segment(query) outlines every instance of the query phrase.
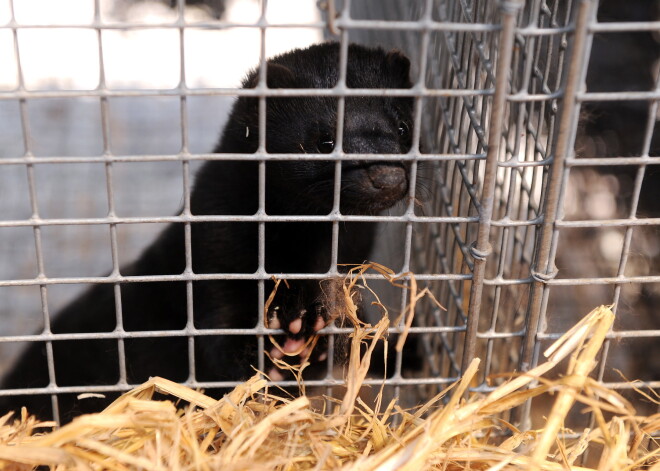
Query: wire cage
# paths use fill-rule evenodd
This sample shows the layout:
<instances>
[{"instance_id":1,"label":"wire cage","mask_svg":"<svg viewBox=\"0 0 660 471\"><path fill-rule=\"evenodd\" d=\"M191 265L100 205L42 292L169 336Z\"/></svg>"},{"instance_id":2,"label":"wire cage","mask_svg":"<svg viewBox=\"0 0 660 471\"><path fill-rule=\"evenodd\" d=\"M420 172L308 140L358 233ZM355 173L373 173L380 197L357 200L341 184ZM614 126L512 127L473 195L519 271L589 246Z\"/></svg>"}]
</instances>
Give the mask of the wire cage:
<instances>
[{"instance_id":1,"label":"wire cage","mask_svg":"<svg viewBox=\"0 0 660 471\"><path fill-rule=\"evenodd\" d=\"M618 317L603 354L596 376L614 388L625 390L634 387L624 379L642 379L649 388L658 389L658 342L657 285L657 204L651 202L657 183L658 133L654 131L657 118L657 7L645 1L623 6L610 2L421 2L401 13L391 1L388 19L434 25L416 29L417 38L401 33L397 39L422 61L423 149L435 158L432 162L420 161L420 172L431 185L431 198L416 212L411 267L418 278L428 280L446 312L428 303L417 319L424 357L428 359L423 379L454 380L475 355L484 360L479 389L487 390L498 380L489 376L508 371L524 371L537 363L544 347L595 305L613 303ZM383 6L374 2L360 14L372 19ZM392 33L363 33L379 43ZM534 417L542 416L543 404L536 404ZM531 421L528 408L521 413ZM654 407L641 401L641 409Z\"/></svg>"},{"instance_id":2,"label":"wire cage","mask_svg":"<svg viewBox=\"0 0 660 471\"><path fill-rule=\"evenodd\" d=\"M263 269L245 276L259 280L259 324L251 329L198 329L189 323L178 330L129 332L122 327L120 314L112 332L52 333L49 319L89 284L106 283L119 287L127 282L182 282L190 287L203 277L193 272L131 279L120 272L166 224L197 222L186 210L193 174L201 161L223 158L210 152L233 96L250 93L223 85L200 85L190 76L191 33L242 29L254 36L262 63L266 58L269 32L305 28L345 46L351 41L400 48L412 59L412 89L385 92L414 97L414 147L400 159L409 161L416 180L409 201L385 215L353 219L380 223L380 237L371 258L429 287L445 310L427 300L420 304L410 333L423 366L409 370L403 353L397 353L394 370L384 381L392 394L413 402L456 380L471 358L482 357L480 381L473 389L487 391L500 373L527 370L538 362L544 347L595 306L613 303L617 317L595 374L610 387L627 391L633 386L623 378L642 380L645 388L660 389L659 256L658 151L656 127L658 98L657 36L660 26L650 2L633 2L625 7L606 0L524 0L480 1L454 0L371 0L318 3L324 17L302 23L269 20L268 9L278 2L262 0L252 22L191 16L182 0L174 6L169 19L148 23L104 15L106 2L95 0L88 22L34 23L22 20L17 3L9 1L0 31L7 44L7 69L16 76L0 89L0 109L5 129L0 131L0 239L3 251L0 267L0 353L5 371L29 342L46 344L49 385L0 390L0 396L50 394L56 420L59 394L124 391L129 388L122 345L131 339L176 336L183 338L191 373L184 383L195 388L229 387L237 383L202 381L195 377L195 341L201 335L242 335L257 339L261 370L265 365L264 338L271 332L263 327L264 282L272 276ZM87 84L33 85L23 68L29 63L30 32L67 29L90 35L96 71ZM107 45L111 34L170 32L173 39L162 46L176 61L177 79L142 85L114 83ZM118 343L119 381L105 385L58 386L52 348L54 341L102 339ZM408 291L383 287L387 304L400 311L408 303ZM330 391L342 383L330 364L326 378L309 382ZM336 263L328 273L275 275L319 280L338 273ZM326 218L336 227L351 218L334 213ZM255 96L281 96L287 90L262 89ZM543 413L530 414L529 405L516 419L533 421ZM253 158L265 165L274 155L259 151ZM333 92L339 98L350 95L341 81ZM254 215L251 220L266 225L269 215ZM332 156L338 166L345 157L340 151ZM346 55L341 53L340 69L346 67ZM182 200L185 211L173 216ZM342 331L330 326L328 336ZM146 112L156 100L157 111Z\"/></svg>"}]
</instances>

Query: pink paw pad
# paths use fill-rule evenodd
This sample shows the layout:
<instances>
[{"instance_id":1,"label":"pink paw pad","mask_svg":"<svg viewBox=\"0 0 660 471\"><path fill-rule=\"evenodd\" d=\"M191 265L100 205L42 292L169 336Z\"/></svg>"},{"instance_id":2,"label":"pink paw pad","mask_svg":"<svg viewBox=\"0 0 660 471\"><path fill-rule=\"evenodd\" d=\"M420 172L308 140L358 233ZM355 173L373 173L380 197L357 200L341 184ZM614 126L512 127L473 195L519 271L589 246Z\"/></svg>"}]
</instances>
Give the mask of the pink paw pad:
<instances>
[{"instance_id":1,"label":"pink paw pad","mask_svg":"<svg viewBox=\"0 0 660 471\"><path fill-rule=\"evenodd\" d=\"M269 370L268 375L272 381L280 381L284 380L284 376L274 367Z\"/></svg>"},{"instance_id":2,"label":"pink paw pad","mask_svg":"<svg viewBox=\"0 0 660 471\"><path fill-rule=\"evenodd\" d=\"M271 357L275 359L279 359L283 358L284 354L279 348L272 348L269 353Z\"/></svg>"},{"instance_id":3,"label":"pink paw pad","mask_svg":"<svg viewBox=\"0 0 660 471\"><path fill-rule=\"evenodd\" d=\"M288 329L290 333L295 335L299 333L301 333L300 332L302 328L302 320L303 319L299 318L290 323Z\"/></svg>"},{"instance_id":4,"label":"pink paw pad","mask_svg":"<svg viewBox=\"0 0 660 471\"><path fill-rule=\"evenodd\" d=\"M292 353L296 352L302 348L306 340L302 339L294 340L295 339L288 338L285 343L283 347L283 349L285 353Z\"/></svg>"}]
</instances>

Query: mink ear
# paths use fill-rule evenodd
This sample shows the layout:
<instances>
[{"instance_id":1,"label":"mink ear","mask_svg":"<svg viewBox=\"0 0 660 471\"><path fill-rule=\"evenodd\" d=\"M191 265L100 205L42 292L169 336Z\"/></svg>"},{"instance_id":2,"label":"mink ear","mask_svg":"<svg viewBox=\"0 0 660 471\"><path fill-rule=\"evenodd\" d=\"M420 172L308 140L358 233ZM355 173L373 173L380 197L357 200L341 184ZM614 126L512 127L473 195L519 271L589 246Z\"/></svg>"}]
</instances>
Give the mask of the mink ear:
<instances>
[{"instance_id":1,"label":"mink ear","mask_svg":"<svg viewBox=\"0 0 660 471\"><path fill-rule=\"evenodd\" d=\"M384 60L385 67L390 73L393 76L404 86L411 86L409 75L410 73L410 61L401 51L394 49L387 53Z\"/></svg>"},{"instance_id":2,"label":"mink ear","mask_svg":"<svg viewBox=\"0 0 660 471\"><path fill-rule=\"evenodd\" d=\"M282 65L274 63L269 63L267 70L267 84L268 88L292 88L295 81L295 77L292 71L288 68Z\"/></svg>"},{"instance_id":3,"label":"mink ear","mask_svg":"<svg viewBox=\"0 0 660 471\"><path fill-rule=\"evenodd\" d=\"M295 77L292 71L288 68L282 65L270 62L267 65L267 84L268 88L293 88ZM259 80L259 69L257 68L246 80L244 84L244 88L256 88Z\"/></svg>"}]
</instances>

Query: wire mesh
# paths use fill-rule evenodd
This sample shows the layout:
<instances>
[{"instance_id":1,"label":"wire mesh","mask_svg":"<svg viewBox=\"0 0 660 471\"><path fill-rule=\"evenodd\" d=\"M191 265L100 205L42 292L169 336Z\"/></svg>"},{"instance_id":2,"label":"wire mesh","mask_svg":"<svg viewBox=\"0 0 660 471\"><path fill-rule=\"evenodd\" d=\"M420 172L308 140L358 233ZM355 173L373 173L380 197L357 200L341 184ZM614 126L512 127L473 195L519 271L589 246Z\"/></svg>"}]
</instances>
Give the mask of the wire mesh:
<instances>
[{"instance_id":1,"label":"wire mesh","mask_svg":"<svg viewBox=\"0 0 660 471\"><path fill-rule=\"evenodd\" d=\"M653 91L657 74L657 44L652 35L658 27L653 7L640 2L625 8L612 2L527 2L433 2L433 18L446 25L466 22L473 28L468 31L452 30L432 32L426 84L431 89L470 90L470 95L441 97L425 96L424 151L440 154L438 162L422 169L432 196L419 213L448 218L438 223L416 224L415 273L453 273L456 277L431 286L447 312L426 304L418 321L437 330L421 334L424 356L428 359L423 376L455 378L472 355L485 359L479 389L488 390L497 379L489 376L514 369L525 370L537 362L542 348L596 304L614 303L625 312L610 335L618 352L600 365L598 377L617 389L632 387L613 371L618 366L627 378L642 378L648 387L658 389L658 366L654 363L644 366L630 353L631 339L646 340L639 349L657 350L658 318L654 308L642 306L657 298L657 259L649 241L657 238L657 208L650 202L641 215L635 208L640 197L657 182L657 172L646 173L657 154L655 126L657 110ZM502 132L493 132L495 82L504 69L508 77ZM510 65L501 66L504 12L517 13ZM630 236L639 227L649 231L638 235L638 248L647 243L635 256L645 274L641 277L625 266L630 253ZM497 168L493 173L492 209L484 206L490 197L486 190L488 150L498 145ZM386 2L387 20L419 18L415 12L395 2ZM590 213L580 202L589 201L592 208L606 206L619 213L616 220ZM637 115L622 128L626 109L619 104L644 97L646 101L637 103ZM595 266L610 266L610 277L592 277ZM481 281L474 269L486 255L485 276ZM376 42L383 41L383 35L367 31L363 36ZM611 66L610 47L621 53L614 60L620 67ZM486 232L486 243L478 251L479 230ZM362 16L376 15L380 5L373 4ZM616 194L616 187L628 184L626 196ZM569 228L584 228L592 233L570 234ZM410 38L394 36L411 51ZM621 292L632 285L628 298L622 304ZM470 317L476 325L466 336ZM647 51L630 59L631 50ZM615 239L612 228L623 229ZM611 137L621 132L619 143ZM592 228L603 228L601 237ZM613 105L610 110L597 104ZM605 85L608 93L599 93Z\"/></svg>"},{"instance_id":2,"label":"wire mesh","mask_svg":"<svg viewBox=\"0 0 660 471\"><path fill-rule=\"evenodd\" d=\"M401 275L409 271L431 288L445 310L425 300L419 307L411 334L422 360L421 369L408 369L411 352L397 353L394 369L385 381L392 393L414 402L454 381L474 355L483 359L477 390L489 390L499 373L527 369L537 363L544 346L597 304L615 303L618 317L596 375L610 386L624 390L632 387L612 372L616 366L630 379L641 378L649 388L660 389L659 364L640 362L636 348L658 352L660 328L656 305L660 293L657 180L657 104L660 94L655 55L632 58L621 67L622 80L598 80L608 45L615 44L626 55L639 42L658 48L651 40L660 23L648 13L628 19L608 1L582 0L477 1L445 0L330 2L339 14L332 20L340 42L339 82L334 89L267 89L264 85L269 31L300 28L301 24L269 21L266 0L253 22L191 20L182 1L177 4L173 20L148 24L106 19L100 0L96 0L89 23L30 24L20 21L9 2L9 16L0 31L11 35L17 83L0 91L0 101L12 134L0 134L6 142L0 164L13 201L27 200L8 208L0 223L0 236L6 243L0 288L6 310L40 311L41 321L26 315L20 327L0 327L0 346L44 342L50 383L43 387L0 390L0 395L50 394L56 418L59 393L126 391L131 385L126 363L126 343L140 339L174 337L185 343L189 387L233 387L235 381L202 381L197 377L195 343L199 336L238 335L256 339L260 370L265 366L265 336L275 332L264 327L265 282L273 275L265 270L265 229L268 222L329 221L334 225L329 272L276 274L284 279L318 280L337 275L338 228L345 222L378 222L381 236L371 259L390 266ZM407 203L381 216L349 216L339 212L341 162L353 158L341 151L345 98L377 95L412 96L415 103L414 143L420 142L408 154L371 157L380 160L409 160L416 180ZM198 106L216 105L238 95L259 98L259 211L251 216L192 214L190 204L192 177L200 161L244 159L243 154L215 154L200 144ZM268 154L265 144L265 97L302 95L338 97L336 152L330 155ZM23 33L43 29L81 30L94 33L97 49L98 87L33 87L23 72ZM196 30L220 31L240 27L259 35L259 87L252 89L191 86L185 36ZM267 162L321 157L335 162L335 206L329 216L273 216L264 211ZM104 50L108 32L173 31L179 78L174 86L114 86ZM258 223L258 269L255 273L196 274L192 268L191 223L225 221ZM214 280L258 280L258 321L255 328L200 328L194 324L193 283ZM183 283L187 316L185 325L162 330L132 332L123 325L121 287L127 283ZM412 89L379 90L347 88L345 78L348 43L353 41L401 48L413 60ZM113 385L57 385L53 342L105 339L116 349L117 381ZM68 287L99 283L113 285L116 326L104 332L52 333L53 298L71 299L76 293ZM186 269L180 274L122 276L122 268L145 246L130 242L152 236L170 222L184 225ZM76 101L96 110L76 120L91 122L101 130L89 146L59 147L59 154L45 151L43 119L32 119L54 100ZM122 100L154 100L169 107L158 136L170 141L138 149L121 146L120 126L128 133L141 122L121 113ZM51 263L58 241L72 237L71 228L102 232L105 259L83 272ZM139 203L125 188L139 184L140 164L147 173L158 167L169 183L164 195L183 207L178 215ZM103 183L88 189L91 208L67 210L80 202L79 193L65 199L68 184L52 195L41 194L44 179L55 177L84 183L86 172L96 172ZM386 303L399 312L408 302L406 291L383 287ZM329 391L341 383L330 360L326 378L309 382ZM311 21L303 26L323 31L327 23ZM17 183L16 168L26 172L25 184ZM518 419L534 420L527 408ZM145 194L160 191L154 181ZM219 132L217 120L206 134ZM82 177L70 171L81 164ZM327 334L346 331L329 326ZM636 120L621 119L628 111Z\"/></svg>"}]
</instances>

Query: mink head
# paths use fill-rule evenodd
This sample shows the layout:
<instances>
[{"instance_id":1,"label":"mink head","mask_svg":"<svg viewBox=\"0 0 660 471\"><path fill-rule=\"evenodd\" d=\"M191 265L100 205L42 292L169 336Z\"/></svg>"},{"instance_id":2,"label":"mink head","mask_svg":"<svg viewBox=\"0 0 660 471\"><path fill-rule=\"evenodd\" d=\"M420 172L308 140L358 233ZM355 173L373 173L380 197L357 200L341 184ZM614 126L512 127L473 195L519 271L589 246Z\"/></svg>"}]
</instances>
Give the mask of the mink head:
<instances>
[{"instance_id":1,"label":"mink head","mask_svg":"<svg viewBox=\"0 0 660 471\"><path fill-rule=\"evenodd\" d=\"M337 97L270 97L266 99L266 150L270 153L299 153L326 154L334 151L337 137ZM410 151L412 137L412 97L350 96L345 98L342 150L348 154L401 154ZM333 204L335 161L310 158L297 161L269 161L266 165L267 213L324 214L330 212ZM340 210L345 214L373 214L390 207L406 196L408 189L408 165L401 161L380 161L371 159L343 161L340 201ZM302 49L297 49L269 60L267 68L267 88L333 88L338 82L339 44L325 43ZM351 45L348 49L346 84L348 88L410 88L410 61L401 52ZM258 98L240 98L235 105L216 152L256 152L259 138ZM254 70L245 80L243 88L254 88L258 82L258 71Z\"/></svg>"}]
</instances>

